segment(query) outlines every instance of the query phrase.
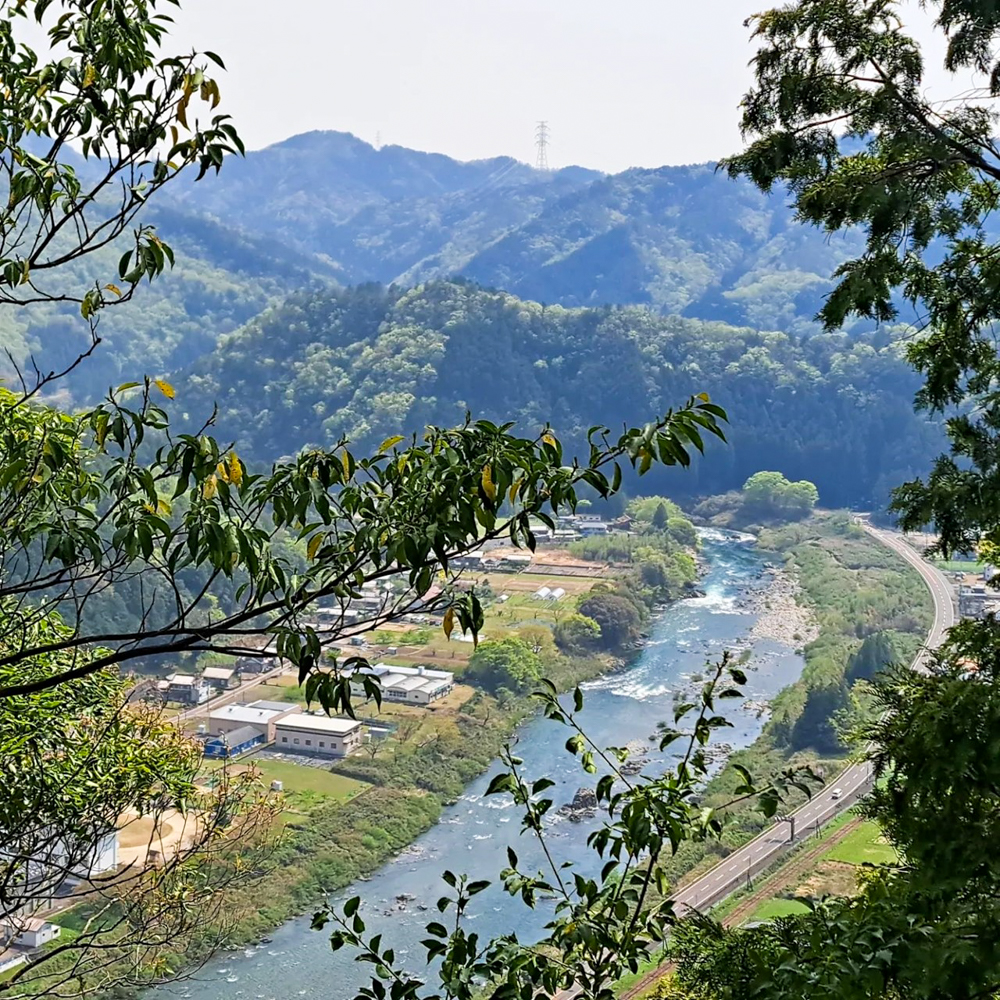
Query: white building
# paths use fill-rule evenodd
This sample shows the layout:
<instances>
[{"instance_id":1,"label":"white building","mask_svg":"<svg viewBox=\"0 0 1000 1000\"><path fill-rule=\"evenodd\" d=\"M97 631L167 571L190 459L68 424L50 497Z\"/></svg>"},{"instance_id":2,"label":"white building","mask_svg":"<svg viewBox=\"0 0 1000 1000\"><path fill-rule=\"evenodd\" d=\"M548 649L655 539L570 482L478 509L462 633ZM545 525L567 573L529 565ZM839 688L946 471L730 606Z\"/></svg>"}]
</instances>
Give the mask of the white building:
<instances>
[{"instance_id":1,"label":"white building","mask_svg":"<svg viewBox=\"0 0 1000 1000\"><path fill-rule=\"evenodd\" d=\"M201 704L208 700L211 694L211 688L205 681L192 675L177 673L167 678L168 686L166 695L168 700L193 705Z\"/></svg>"},{"instance_id":2,"label":"white building","mask_svg":"<svg viewBox=\"0 0 1000 1000\"><path fill-rule=\"evenodd\" d=\"M39 917L25 917L21 918L9 918L0 923L0 935L6 945L14 944L29 948L38 948L54 940L59 937L61 930L60 926L49 922Z\"/></svg>"},{"instance_id":3,"label":"white building","mask_svg":"<svg viewBox=\"0 0 1000 1000\"><path fill-rule=\"evenodd\" d=\"M275 723L278 719L300 711L300 707L295 703L261 702L247 704L231 704L215 710L209 713L209 732L215 736L229 734L245 726L251 726L269 742L275 739Z\"/></svg>"},{"instance_id":4,"label":"white building","mask_svg":"<svg viewBox=\"0 0 1000 1000\"><path fill-rule=\"evenodd\" d=\"M361 722L350 719L299 713L285 716L274 723L275 733L275 749L288 752L309 754L317 756L338 757L347 756L361 745L363 736Z\"/></svg>"},{"instance_id":5,"label":"white building","mask_svg":"<svg viewBox=\"0 0 1000 1000\"><path fill-rule=\"evenodd\" d=\"M383 699L388 701L424 705L428 704L448 694L454 688L454 676L451 672L431 669L424 666L412 667L389 665L382 663L361 671L379 677ZM363 683L352 679L352 694L364 695Z\"/></svg>"}]
</instances>

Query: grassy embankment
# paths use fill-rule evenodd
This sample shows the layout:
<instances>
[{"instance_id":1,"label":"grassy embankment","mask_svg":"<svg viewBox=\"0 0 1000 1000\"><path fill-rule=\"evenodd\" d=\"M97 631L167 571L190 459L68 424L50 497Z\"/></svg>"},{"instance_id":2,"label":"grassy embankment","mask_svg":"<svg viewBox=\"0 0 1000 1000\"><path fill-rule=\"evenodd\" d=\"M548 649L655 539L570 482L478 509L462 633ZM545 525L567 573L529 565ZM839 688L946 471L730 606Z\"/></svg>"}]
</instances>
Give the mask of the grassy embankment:
<instances>
[{"instance_id":1,"label":"grassy embankment","mask_svg":"<svg viewBox=\"0 0 1000 1000\"><path fill-rule=\"evenodd\" d=\"M821 512L802 522L763 531L759 539L760 548L775 553L798 578L803 597L813 610L819 629L818 637L804 648L805 667L799 680L786 688L772 701L772 716L755 744L734 754L730 762L744 765L759 781L791 764L808 763L829 780L846 764L851 748L840 740L840 733L867 713L863 684L849 684L846 674L851 655L857 651L865 637L881 631L889 633L899 661L908 663L922 642L933 618L933 604L919 574L897 555L868 536L846 514ZM734 812L721 842L684 845L669 865L675 880L691 878L715 864L730 851L755 836L770 823L750 803ZM704 802L718 807L730 798L740 779L729 765L708 785Z\"/></svg>"},{"instance_id":2,"label":"grassy embankment","mask_svg":"<svg viewBox=\"0 0 1000 1000\"><path fill-rule=\"evenodd\" d=\"M449 697L426 708L385 703L379 711L371 705L361 707L359 714L381 716L394 727L391 737L328 770L257 756L236 766L255 765L265 788L277 779L283 783L285 836L256 886L234 894L227 909L229 939L233 944L254 940L289 917L308 910L321 897L375 870L436 822L444 805L458 797L466 784L490 766L517 725L535 710L532 699L502 691L499 697L459 684ZM574 560L565 553L546 551L535 572L489 574L478 581L493 598L487 605L482 640L518 636L531 627L538 642L539 631L551 631L564 616L569 617L595 584L628 587L628 596L643 612L665 599L664 587L657 584L666 547L679 554L679 543L654 544L656 568L650 583L639 580L646 558L641 552L611 571L590 545L570 576L551 568ZM474 648L471 642L447 641L440 628L391 625L372 638L379 644L365 653L373 660L434 665L463 676ZM550 638L544 644L544 673L562 690L620 663L621 650L560 651ZM208 926L178 944L178 954L166 956L167 963L184 965L200 958L215 942L216 928ZM290 677L256 687L255 698L303 703L304 694ZM675 564L669 586L687 587L694 583L695 561L688 556ZM542 586L561 587L567 593L560 602L540 601L532 596ZM80 913L65 916L68 927Z\"/></svg>"}]
</instances>

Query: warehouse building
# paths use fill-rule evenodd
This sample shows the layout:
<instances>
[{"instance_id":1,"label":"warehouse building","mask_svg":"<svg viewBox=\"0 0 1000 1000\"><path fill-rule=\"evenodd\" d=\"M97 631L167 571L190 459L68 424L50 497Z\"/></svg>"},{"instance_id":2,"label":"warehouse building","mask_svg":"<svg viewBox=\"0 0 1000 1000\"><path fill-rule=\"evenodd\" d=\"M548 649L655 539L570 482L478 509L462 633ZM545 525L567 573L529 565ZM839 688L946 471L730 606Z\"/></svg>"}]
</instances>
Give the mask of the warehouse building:
<instances>
[{"instance_id":1,"label":"warehouse building","mask_svg":"<svg viewBox=\"0 0 1000 1000\"><path fill-rule=\"evenodd\" d=\"M309 754L314 756L337 757L347 756L359 747L363 740L362 724L356 720L300 713L285 716L275 722L275 749L285 752Z\"/></svg>"},{"instance_id":2,"label":"warehouse building","mask_svg":"<svg viewBox=\"0 0 1000 1000\"><path fill-rule=\"evenodd\" d=\"M412 667L389 665L382 663L360 671L379 677L383 699L387 701L426 705L448 694L454 688L454 676L451 672L431 669L424 666ZM362 682L352 680L352 694L364 696L364 688Z\"/></svg>"},{"instance_id":3,"label":"warehouse building","mask_svg":"<svg viewBox=\"0 0 1000 1000\"><path fill-rule=\"evenodd\" d=\"M209 733L214 736L229 734L242 727L250 726L260 733L268 743L275 740L274 724L278 719L301 710L296 703L284 703L260 701L249 704L231 704L211 712L208 717Z\"/></svg>"},{"instance_id":4,"label":"warehouse building","mask_svg":"<svg viewBox=\"0 0 1000 1000\"><path fill-rule=\"evenodd\" d=\"M214 758L226 758L235 757L263 744L266 736L259 729L248 724L233 730L207 739L204 744L204 756Z\"/></svg>"}]
</instances>

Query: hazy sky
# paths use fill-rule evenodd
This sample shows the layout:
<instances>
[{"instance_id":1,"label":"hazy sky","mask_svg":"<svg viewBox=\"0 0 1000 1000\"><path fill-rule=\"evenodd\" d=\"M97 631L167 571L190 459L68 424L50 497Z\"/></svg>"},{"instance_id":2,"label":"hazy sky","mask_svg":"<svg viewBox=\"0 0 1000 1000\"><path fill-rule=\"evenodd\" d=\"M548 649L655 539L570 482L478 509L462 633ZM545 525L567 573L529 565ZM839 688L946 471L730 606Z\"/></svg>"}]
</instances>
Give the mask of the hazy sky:
<instances>
[{"instance_id":1,"label":"hazy sky","mask_svg":"<svg viewBox=\"0 0 1000 1000\"><path fill-rule=\"evenodd\" d=\"M748 62L753 53L743 19L768 5L764 0L373 0L187 0L175 33L184 43L213 49L225 58L229 71L222 81L225 108L233 115L249 147L258 148L300 132L317 129L348 130L371 142L376 139L468 159L505 154L532 161L535 120L547 119L551 130L550 166L576 163L607 170L711 160L739 147L738 102L749 80Z\"/></svg>"}]
</instances>

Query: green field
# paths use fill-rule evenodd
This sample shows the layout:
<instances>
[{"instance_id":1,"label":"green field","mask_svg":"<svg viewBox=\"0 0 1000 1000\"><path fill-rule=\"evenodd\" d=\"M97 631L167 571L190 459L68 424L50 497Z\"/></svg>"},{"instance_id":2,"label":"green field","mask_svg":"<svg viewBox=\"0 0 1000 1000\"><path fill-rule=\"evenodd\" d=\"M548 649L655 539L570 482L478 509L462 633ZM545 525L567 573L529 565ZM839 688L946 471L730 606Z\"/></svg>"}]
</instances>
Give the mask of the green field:
<instances>
[{"instance_id":1,"label":"green field","mask_svg":"<svg viewBox=\"0 0 1000 1000\"><path fill-rule=\"evenodd\" d=\"M876 823L868 820L830 849L824 858L849 864L859 865L867 862L873 864L892 863L898 860L894 847L884 841L884 836Z\"/></svg>"},{"instance_id":2,"label":"green field","mask_svg":"<svg viewBox=\"0 0 1000 1000\"><path fill-rule=\"evenodd\" d=\"M782 917L808 912L808 907L800 901L782 898L774 898L765 902L748 918L748 922L767 921Z\"/></svg>"},{"instance_id":3,"label":"green field","mask_svg":"<svg viewBox=\"0 0 1000 1000\"><path fill-rule=\"evenodd\" d=\"M283 783L283 793L289 809L298 812L309 812L318 805L332 800L342 802L347 801L368 786L363 782L334 773L326 769L274 760L267 757L253 757L240 762L252 765L260 774L261 780L268 784L277 779Z\"/></svg>"},{"instance_id":4,"label":"green field","mask_svg":"<svg viewBox=\"0 0 1000 1000\"><path fill-rule=\"evenodd\" d=\"M934 566L943 571L950 572L973 573L979 573L984 569L984 564L978 561L962 560L932 560Z\"/></svg>"}]
</instances>

